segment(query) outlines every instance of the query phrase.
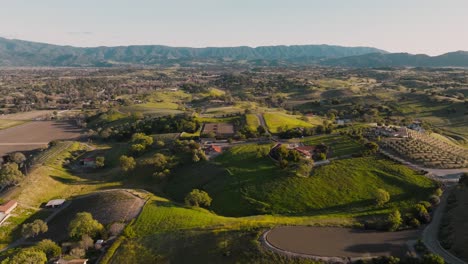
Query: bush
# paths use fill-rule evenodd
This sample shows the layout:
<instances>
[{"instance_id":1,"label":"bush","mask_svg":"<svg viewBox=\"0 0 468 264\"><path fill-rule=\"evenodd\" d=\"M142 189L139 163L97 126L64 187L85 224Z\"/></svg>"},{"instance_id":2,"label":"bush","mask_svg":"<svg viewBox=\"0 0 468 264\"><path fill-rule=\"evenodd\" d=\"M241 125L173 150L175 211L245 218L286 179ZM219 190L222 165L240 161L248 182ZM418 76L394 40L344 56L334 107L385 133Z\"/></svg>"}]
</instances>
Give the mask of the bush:
<instances>
[{"instance_id":1,"label":"bush","mask_svg":"<svg viewBox=\"0 0 468 264\"><path fill-rule=\"evenodd\" d=\"M421 224L419 220L415 218L411 218L408 223L408 225L414 228L419 228Z\"/></svg>"},{"instance_id":2,"label":"bush","mask_svg":"<svg viewBox=\"0 0 468 264\"><path fill-rule=\"evenodd\" d=\"M413 212L415 217L422 223L429 223L431 219L429 214L427 210L424 206L420 204L416 204L413 208Z\"/></svg>"},{"instance_id":3,"label":"bush","mask_svg":"<svg viewBox=\"0 0 468 264\"><path fill-rule=\"evenodd\" d=\"M76 214L75 218L71 221L68 228L70 237L76 238L80 238L84 235L89 235L87 236L93 237L103 230L103 225L93 218L91 214L87 212L82 212Z\"/></svg>"},{"instance_id":4,"label":"bush","mask_svg":"<svg viewBox=\"0 0 468 264\"><path fill-rule=\"evenodd\" d=\"M185 203L190 206L197 206L195 207L203 206L208 207L211 205L212 199L208 194L207 192L197 189L193 189L185 198Z\"/></svg>"},{"instance_id":5,"label":"bush","mask_svg":"<svg viewBox=\"0 0 468 264\"><path fill-rule=\"evenodd\" d=\"M390 231L395 231L399 228L402 223L401 213L397 210L392 211L387 217L387 230Z\"/></svg>"},{"instance_id":6,"label":"bush","mask_svg":"<svg viewBox=\"0 0 468 264\"><path fill-rule=\"evenodd\" d=\"M440 188L437 188L434 193L434 195L438 196L438 197L442 196L443 192L444 191Z\"/></svg>"},{"instance_id":7,"label":"bush","mask_svg":"<svg viewBox=\"0 0 468 264\"><path fill-rule=\"evenodd\" d=\"M431 204L435 206L439 204L440 202L440 198L438 196L434 195L430 196L429 200Z\"/></svg>"},{"instance_id":8,"label":"bush","mask_svg":"<svg viewBox=\"0 0 468 264\"><path fill-rule=\"evenodd\" d=\"M382 189L377 189L375 193L375 201L377 205L378 206L382 206L390 200L390 195L386 190Z\"/></svg>"},{"instance_id":9,"label":"bush","mask_svg":"<svg viewBox=\"0 0 468 264\"><path fill-rule=\"evenodd\" d=\"M434 254L431 253L429 254L424 255L422 259L422 263L427 264L445 264L445 263L444 259L441 256Z\"/></svg>"}]
</instances>

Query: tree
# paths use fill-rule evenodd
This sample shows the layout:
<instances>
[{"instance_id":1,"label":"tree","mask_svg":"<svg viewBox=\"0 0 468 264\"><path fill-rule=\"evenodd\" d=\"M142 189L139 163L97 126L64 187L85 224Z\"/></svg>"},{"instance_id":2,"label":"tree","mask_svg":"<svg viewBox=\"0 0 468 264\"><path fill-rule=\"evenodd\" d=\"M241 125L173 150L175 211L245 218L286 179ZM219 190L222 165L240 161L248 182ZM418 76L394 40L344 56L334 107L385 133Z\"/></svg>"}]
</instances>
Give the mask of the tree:
<instances>
[{"instance_id":1,"label":"tree","mask_svg":"<svg viewBox=\"0 0 468 264\"><path fill-rule=\"evenodd\" d=\"M21 249L18 253L16 253L11 259L7 258L0 263L5 264L43 264L47 262L47 258L45 253L39 250L32 248Z\"/></svg>"},{"instance_id":2,"label":"tree","mask_svg":"<svg viewBox=\"0 0 468 264\"><path fill-rule=\"evenodd\" d=\"M54 258L60 256L61 254L61 247L57 245L54 241L47 239L45 239L41 241L34 247L41 251L45 253L48 259Z\"/></svg>"},{"instance_id":3,"label":"tree","mask_svg":"<svg viewBox=\"0 0 468 264\"><path fill-rule=\"evenodd\" d=\"M445 264L445 263L444 259L441 256L434 254L431 253L429 254L424 255L422 259L422 263L427 264Z\"/></svg>"},{"instance_id":4,"label":"tree","mask_svg":"<svg viewBox=\"0 0 468 264\"><path fill-rule=\"evenodd\" d=\"M421 204L416 204L413 208L413 212L415 217L422 223L426 223L430 222L431 218L425 206Z\"/></svg>"},{"instance_id":5,"label":"tree","mask_svg":"<svg viewBox=\"0 0 468 264\"><path fill-rule=\"evenodd\" d=\"M296 175L299 176L304 177L308 177L310 174L313 168L314 164L313 160L309 159L301 159L299 162L298 166L297 164Z\"/></svg>"},{"instance_id":6,"label":"tree","mask_svg":"<svg viewBox=\"0 0 468 264\"><path fill-rule=\"evenodd\" d=\"M398 210L394 210L387 216L387 220L388 230L391 231L396 231L402 223L402 219L401 214Z\"/></svg>"},{"instance_id":7,"label":"tree","mask_svg":"<svg viewBox=\"0 0 468 264\"><path fill-rule=\"evenodd\" d=\"M364 145L365 149L363 152L363 155L372 155L376 153L379 149L379 147L377 143L373 142L369 142Z\"/></svg>"},{"instance_id":8,"label":"tree","mask_svg":"<svg viewBox=\"0 0 468 264\"><path fill-rule=\"evenodd\" d=\"M91 214L87 212L81 212L76 214L75 218L70 222L68 230L70 237L77 238L84 236L82 235L87 235L93 237L103 230L103 225L93 218Z\"/></svg>"},{"instance_id":9,"label":"tree","mask_svg":"<svg viewBox=\"0 0 468 264\"><path fill-rule=\"evenodd\" d=\"M23 153L19 152L15 152L15 153L10 154L10 160L17 164L22 164L25 160L26 162L26 157Z\"/></svg>"},{"instance_id":10,"label":"tree","mask_svg":"<svg viewBox=\"0 0 468 264\"><path fill-rule=\"evenodd\" d=\"M86 253L85 249L79 247L75 247L70 250L70 255L75 258L83 258L86 254Z\"/></svg>"},{"instance_id":11,"label":"tree","mask_svg":"<svg viewBox=\"0 0 468 264\"><path fill-rule=\"evenodd\" d=\"M153 144L154 138L143 133L136 133L132 135L132 137L131 142L135 144L140 144L144 146L145 148Z\"/></svg>"},{"instance_id":12,"label":"tree","mask_svg":"<svg viewBox=\"0 0 468 264\"><path fill-rule=\"evenodd\" d=\"M257 128L257 133L260 135L262 135L266 133L266 129L261 125L260 124Z\"/></svg>"},{"instance_id":13,"label":"tree","mask_svg":"<svg viewBox=\"0 0 468 264\"><path fill-rule=\"evenodd\" d=\"M48 228L47 223L46 223L42 220L38 219L31 223L23 224L22 229L22 236L25 238L34 237L41 233L44 233L48 231Z\"/></svg>"},{"instance_id":14,"label":"tree","mask_svg":"<svg viewBox=\"0 0 468 264\"><path fill-rule=\"evenodd\" d=\"M134 158L133 157L125 156L127 155L122 155L119 160L120 162L120 166L123 171L126 172L133 170L136 166L136 162Z\"/></svg>"},{"instance_id":15,"label":"tree","mask_svg":"<svg viewBox=\"0 0 468 264\"><path fill-rule=\"evenodd\" d=\"M208 194L207 192L197 189L193 189L185 198L185 202L187 205L199 207L199 206L203 206L208 207L211 205L212 199Z\"/></svg>"},{"instance_id":16,"label":"tree","mask_svg":"<svg viewBox=\"0 0 468 264\"><path fill-rule=\"evenodd\" d=\"M105 166L105 157L101 156L97 156L99 157L96 157L95 162L95 164L97 168L101 168Z\"/></svg>"},{"instance_id":17,"label":"tree","mask_svg":"<svg viewBox=\"0 0 468 264\"><path fill-rule=\"evenodd\" d=\"M85 249L83 250L88 250L89 248L93 247L94 243L94 241L89 235L85 234L86 235L83 235L81 240L79 244L81 248Z\"/></svg>"},{"instance_id":18,"label":"tree","mask_svg":"<svg viewBox=\"0 0 468 264\"><path fill-rule=\"evenodd\" d=\"M390 200L390 195L386 190L382 189L377 189L375 193L375 199L377 206L382 206Z\"/></svg>"},{"instance_id":19,"label":"tree","mask_svg":"<svg viewBox=\"0 0 468 264\"><path fill-rule=\"evenodd\" d=\"M5 186L7 186L19 183L24 177L23 173L19 170L18 165L19 164L13 163L5 163L0 169L0 185Z\"/></svg>"}]
</instances>

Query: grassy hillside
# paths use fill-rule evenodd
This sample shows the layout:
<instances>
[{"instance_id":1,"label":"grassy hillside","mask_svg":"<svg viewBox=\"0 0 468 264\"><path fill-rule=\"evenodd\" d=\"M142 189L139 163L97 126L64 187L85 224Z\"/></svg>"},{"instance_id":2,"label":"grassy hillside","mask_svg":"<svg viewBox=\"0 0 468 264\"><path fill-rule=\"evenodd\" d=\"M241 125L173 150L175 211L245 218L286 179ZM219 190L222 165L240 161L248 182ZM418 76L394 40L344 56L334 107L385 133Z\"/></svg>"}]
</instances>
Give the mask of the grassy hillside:
<instances>
[{"instance_id":1,"label":"grassy hillside","mask_svg":"<svg viewBox=\"0 0 468 264\"><path fill-rule=\"evenodd\" d=\"M314 120L304 121L297 118L299 117L279 112L268 112L263 114L266 124L270 132L275 133L279 132L280 128L286 127L289 129L299 127L311 127L322 123L318 120Z\"/></svg>"},{"instance_id":2,"label":"grassy hillside","mask_svg":"<svg viewBox=\"0 0 468 264\"><path fill-rule=\"evenodd\" d=\"M164 198L154 197L144 208L137 220L129 227L135 234L134 238L125 238L118 248L110 263L148 263L156 259L162 262L179 263L202 263L208 260L212 263L314 263L307 260L292 260L265 250L259 246L258 238L265 227L275 224L321 224L323 217L274 217L268 216L235 218L219 216L203 209L183 207ZM338 221L335 223L348 225L351 223L339 219L327 218L327 221Z\"/></svg>"},{"instance_id":3,"label":"grassy hillside","mask_svg":"<svg viewBox=\"0 0 468 264\"><path fill-rule=\"evenodd\" d=\"M235 147L216 158L213 163L200 163L176 171L175 175L166 188L168 194L181 202L184 196L193 188L205 189L213 199L211 209L222 215L238 216L271 213L278 214L311 215L327 213L354 214L370 214L387 209L375 207L372 195L377 188L383 188L390 192L392 199L387 207L398 206L405 207L422 199L427 199L433 188L433 182L403 166L375 157L357 158L333 161L331 165L316 168L311 177L305 178L289 176L287 172L278 168L269 157L261 156L271 146L250 144Z\"/></svg>"}]
</instances>

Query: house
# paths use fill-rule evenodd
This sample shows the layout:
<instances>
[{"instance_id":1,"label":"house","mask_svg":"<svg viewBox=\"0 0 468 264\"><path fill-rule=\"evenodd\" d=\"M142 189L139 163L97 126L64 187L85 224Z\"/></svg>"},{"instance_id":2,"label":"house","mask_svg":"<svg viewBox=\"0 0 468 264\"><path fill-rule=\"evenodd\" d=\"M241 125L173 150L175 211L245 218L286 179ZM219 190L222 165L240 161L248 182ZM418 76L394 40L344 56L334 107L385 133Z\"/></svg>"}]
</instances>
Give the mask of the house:
<instances>
[{"instance_id":1,"label":"house","mask_svg":"<svg viewBox=\"0 0 468 264\"><path fill-rule=\"evenodd\" d=\"M17 206L17 202L13 200L11 200L1 205L0 206L0 213L2 213L6 215L10 214Z\"/></svg>"},{"instance_id":2,"label":"house","mask_svg":"<svg viewBox=\"0 0 468 264\"><path fill-rule=\"evenodd\" d=\"M17 206L17 202L13 200L11 200L1 205L0 206L0 224L2 224L5 220L9 218L10 214Z\"/></svg>"},{"instance_id":3,"label":"house","mask_svg":"<svg viewBox=\"0 0 468 264\"><path fill-rule=\"evenodd\" d=\"M215 145L212 144L205 148L205 151L207 154L212 153L222 153L222 149L221 146Z\"/></svg>"},{"instance_id":4,"label":"house","mask_svg":"<svg viewBox=\"0 0 468 264\"><path fill-rule=\"evenodd\" d=\"M311 158L316 148L315 146L298 146L293 149L299 152L299 153L308 158Z\"/></svg>"},{"instance_id":5,"label":"house","mask_svg":"<svg viewBox=\"0 0 468 264\"><path fill-rule=\"evenodd\" d=\"M86 264L88 263L88 259L72 259L68 260L62 259L58 259L60 260L53 262L56 264Z\"/></svg>"},{"instance_id":6,"label":"house","mask_svg":"<svg viewBox=\"0 0 468 264\"><path fill-rule=\"evenodd\" d=\"M85 159L81 159L80 162L81 165L88 168L93 168L97 165L96 164L95 158L83 158Z\"/></svg>"},{"instance_id":7,"label":"house","mask_svg":"<svg viewBox=\"0 0 468 264\"><path fill-rule=\"evenodd\" d=\"M46 204L46 208L57 208L61 206L65 203L66 200L64 199L54 199L56 200L51 200Z\"/></svg>"}]
</instances>

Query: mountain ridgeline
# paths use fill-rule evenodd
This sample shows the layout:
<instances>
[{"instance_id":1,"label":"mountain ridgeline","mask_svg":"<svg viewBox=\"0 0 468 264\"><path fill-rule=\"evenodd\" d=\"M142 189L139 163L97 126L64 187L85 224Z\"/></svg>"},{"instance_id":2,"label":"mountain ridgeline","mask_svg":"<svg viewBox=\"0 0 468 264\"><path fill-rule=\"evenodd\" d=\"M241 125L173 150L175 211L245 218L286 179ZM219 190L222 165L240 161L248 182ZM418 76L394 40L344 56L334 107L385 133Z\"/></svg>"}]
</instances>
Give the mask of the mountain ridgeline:
<instances>
[{"instance_id":1,"label":"mountain ridgeline","mask_svg":"<svg viewBox=\"0 0 468 264\"><path fill-rule=\"evenodd\" d=\"M348 47L325 45L264 46L254 48L245 46L237 47L210 47L204 48L172 47L159 45L104 47L83 48L68 46L63 46L0 38L0 66L7 67L34 67L38 66L57 67L97 67L131 65L167 66L176 65L190 66L191 65L223 63L247 63L253 65L273 66L278 65L313 65L353 67L468 67L468 52L454 52L435 57L424 55L418 55L390 53L379 49L368 47Z\"/></svg>"}]
</instances>

